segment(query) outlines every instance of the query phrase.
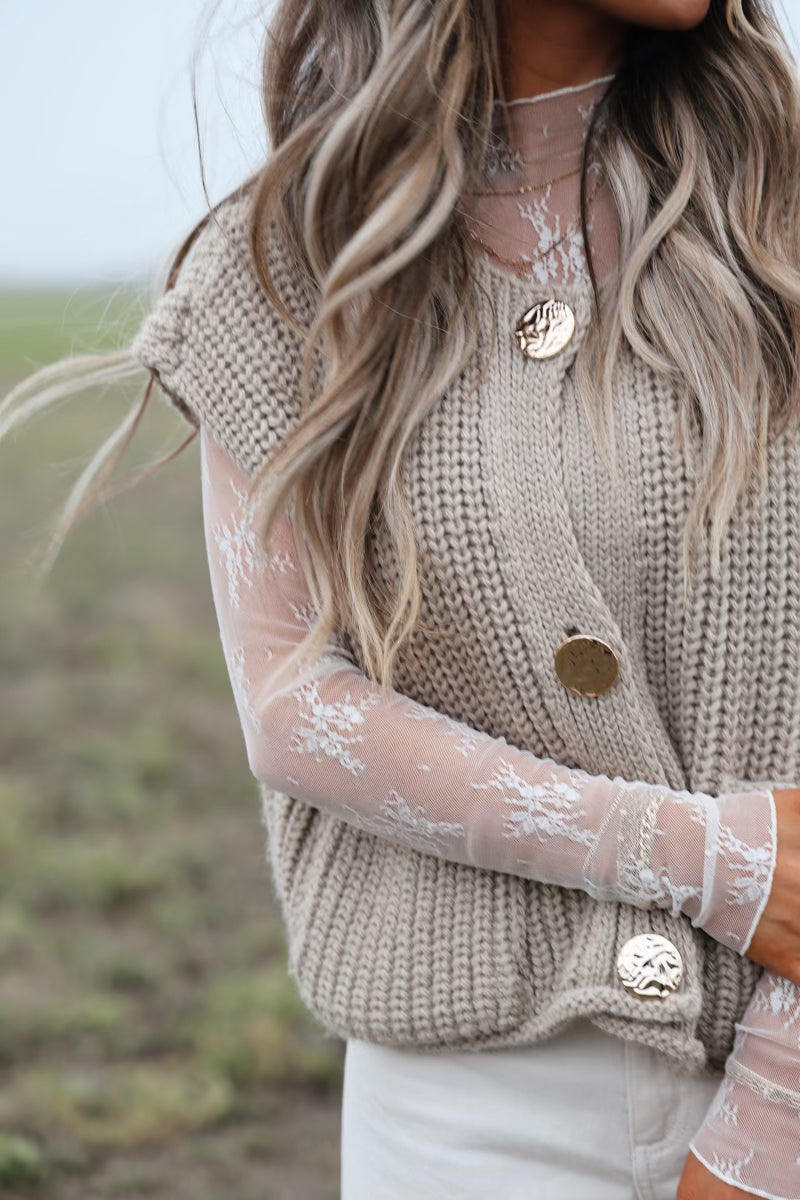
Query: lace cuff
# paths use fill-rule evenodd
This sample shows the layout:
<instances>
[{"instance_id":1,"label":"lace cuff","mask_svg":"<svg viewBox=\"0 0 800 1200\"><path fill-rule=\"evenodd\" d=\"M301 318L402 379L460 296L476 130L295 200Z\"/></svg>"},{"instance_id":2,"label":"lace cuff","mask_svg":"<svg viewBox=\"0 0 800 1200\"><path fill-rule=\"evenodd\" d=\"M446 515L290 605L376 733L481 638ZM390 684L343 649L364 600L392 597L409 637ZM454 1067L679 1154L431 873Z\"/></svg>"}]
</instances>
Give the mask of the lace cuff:
<instances>
[{"instance_id":1,"label":"lace cuff","mask_svg":"<svg viewBox=\"0 0 800 1200\"><path fill-rule=\"evenodd\" d=\"M602 837L586 862L585 888L595 897L622 900L638 906L652 904L689 917L693 925L703 929L714 939L744 955L769 897L776 856L776 819L774 797L771 791L731 792L717 797L701 792L663 790L660 797L655 790L649 799L636 791L636 783L620 789L601 826Z\"/></svg>"},{"instance_id":2,"label":"lace cuff","mask_svg":"<svg viewBox=\"0 0 800 1200\"><path fill-rule=\"evenodd\" d=\"M701 1128L690 1143L690 1149L714 1175L747 1192L774 1200L800 1200L800 991L786 979L765 970L741 1022L737 1023L734 1047L726 1063L726 1073Z\"/></svg>"}]
</instances>

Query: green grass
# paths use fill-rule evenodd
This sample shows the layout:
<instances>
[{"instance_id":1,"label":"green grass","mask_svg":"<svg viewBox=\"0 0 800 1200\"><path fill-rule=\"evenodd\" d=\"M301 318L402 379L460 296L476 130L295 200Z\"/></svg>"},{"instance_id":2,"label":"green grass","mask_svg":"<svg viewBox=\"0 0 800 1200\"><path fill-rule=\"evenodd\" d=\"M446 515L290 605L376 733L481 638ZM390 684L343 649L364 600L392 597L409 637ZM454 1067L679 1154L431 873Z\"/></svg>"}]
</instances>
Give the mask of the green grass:
<instances>
[{"instance_id":1,"label":"green grass","mask_svg":"<svg viewBox=\"0 0 800 1200\"><path fill-rule=\"evenodd\" d=\"M301 1003L286 971L286 947L268 873L257 801L220 645L207 574L201 517L197 441L142 485L113 499L76 526L44 584L21 564L48 528L82 466L141 393L145 373L132 387L98 390L61 402L0 443L0 551L5 565L0 627L0 1197L60 1200L150 1196L180 1200L251 1200L294 1195L324 1200L338 1194L338 1117L343 1045L324 1035ZM88 293L0 295L0 395L33 369L62 355L124 345L149 303L141 293L118 291L113 297ZM186 426L161 398L156 396L121 468L123 473L166 452L186 435Z\"/></svg>"}]
</instances>

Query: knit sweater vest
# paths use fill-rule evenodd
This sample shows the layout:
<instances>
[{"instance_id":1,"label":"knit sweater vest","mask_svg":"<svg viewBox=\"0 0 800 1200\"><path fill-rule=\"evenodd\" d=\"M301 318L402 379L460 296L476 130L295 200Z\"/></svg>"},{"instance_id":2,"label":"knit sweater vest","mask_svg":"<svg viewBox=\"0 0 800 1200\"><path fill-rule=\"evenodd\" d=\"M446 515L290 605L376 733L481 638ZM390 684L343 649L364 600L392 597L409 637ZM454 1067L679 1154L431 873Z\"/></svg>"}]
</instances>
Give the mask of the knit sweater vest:
<instances>
[{"instance_id":1,"label":"knit sweater vest","mask_svg":"<svg viewBox=\"0 0 800 1200\"><path fill-rule=\"evenodd\" d=\"M414 431L407 450L405 480L419 542L423 625L451 631L446 639L420 630L398 659L392 686L421 702L542 756L588 771L715 793L751 786L792 786L797 779L800 743L800 445L782 436L770 450L768 495L742 497L725 537L721 574L714 580L706 549L687 604L682 604L681 541L693 485L672 443L679 400L671 387L628 349L621 355L614 386L622 487L617 488L598 453L575 379L574 360L592 319L590 289L582 283L542 288L476 256L475 282L479 316L477 352ZM613 1035L634 1039L670 1056L679 1070L721 1069L761 968L677 916L594 899L583 892L445 861L357 829L324 812L260 784L273 880L288 934L290 968L304 1001L326 1028L339 1035L431 1051L523 1045L551 1036L580 1014ZM132 342L134 358L156 372L163 391L191 426L204 425L248 475L260 467L299 418L302 339L263 295L250 262L246 235L247 201L226 201L195 243L173 288L157 301ZM625 991L616 971L617 952L630 937L648 931L671 939L683 958L683 985L662 999L644 999ZM575 631L603 638L616 648L620 672L614 687L597 697L565 689L554 671L554 650ZM567 301L576 315L576 332L565 350L546 361L526 359L513 342L514 324L536 301L552 297ZM270 225L266 247L278 290L301 327L309 327L315 302L299 283L275 225ZM371 562L389 587L402 569L378 522L369 537Z\"/></svg>"}]
</instances>

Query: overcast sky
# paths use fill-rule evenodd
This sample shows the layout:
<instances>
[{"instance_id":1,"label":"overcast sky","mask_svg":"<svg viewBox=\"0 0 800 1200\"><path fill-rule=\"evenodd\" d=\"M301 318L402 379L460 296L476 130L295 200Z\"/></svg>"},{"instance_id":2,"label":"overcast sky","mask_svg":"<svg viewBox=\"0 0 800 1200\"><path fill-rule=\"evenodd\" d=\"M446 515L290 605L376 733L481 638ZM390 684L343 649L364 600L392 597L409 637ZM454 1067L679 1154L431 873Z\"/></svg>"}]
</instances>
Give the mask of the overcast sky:
<instances>
[{"instance_id":1,"label":"overcast sky","mask_svg":"<svg viewBox=\"0 0 800 1200\"><path fill-rule=\"evenodd\" d=\"M0 40L0 102L4 185L0 229L0 285L115 283L122 279L149 279L205 209L192 113L190 63L199 37L205 46L198 63L198 95L210 198L215 202L258 164L267 150L257 88L260 41L271 0L223 0L219 14L204 37L208 4L201 0L136 0L135 5L93 0L0 0L3 36ZM800 0L782 0L794 49L800 44Z\"/></svg>"}]
</instances>

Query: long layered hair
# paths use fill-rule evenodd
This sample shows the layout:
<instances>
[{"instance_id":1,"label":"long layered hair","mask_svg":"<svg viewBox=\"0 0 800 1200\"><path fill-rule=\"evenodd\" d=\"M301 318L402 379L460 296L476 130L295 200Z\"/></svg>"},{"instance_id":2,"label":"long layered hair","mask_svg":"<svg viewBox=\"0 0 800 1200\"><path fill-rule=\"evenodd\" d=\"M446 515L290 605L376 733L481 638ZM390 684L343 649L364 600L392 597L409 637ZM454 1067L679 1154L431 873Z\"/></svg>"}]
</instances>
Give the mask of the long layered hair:
<instances>
[{"instance_id":1,"label":"long layered hair","mask_svg":"<svg viewBox=\"0 0 800 1200\"><path fill-rule=\"evenodd\" d=\"M278 0L264 43L262 97L271 150L264 165L237 190L250 196L249 244L254 270L267 297L296 329L269 274L264 235L269 219L276 217L296 270L319 300L305 341L303 415L252 483L265 543L281 510L290 504L295 539L319 617L294 657L319 654L336 627L348 626L365 670L388 690L396 654L421 621L417 542L403 482L403 452L411 433L474 353L477 319L473 251L468 237L464 196L480 185L493 144L495 101L508 134L501 65L503 10L495 0ZM767 438L798 428L800 325L800 94L794 61L769 0L713 0L707 17L695 29L671 33L633 28L616 73L594 114L585 143L580 207L597 317L575 364L599 448L613 460L614 369L626 344L674 387L679 398L678 446L699 434L695 489L684 540L684 593L699 536L709 528L712 560L718 566L723 533L742 492L754 482L765 486ZM67 391L142 369L124 351L58 363L23 381L0 407L0 435ZM586 175L590 159L601 163L620 219L620 256L615 286L600 296L586 231ZM51 537L43 562L48 569L70 525L97 497L132 436L153 389L152 376L139 403L93 458L77 482ZM388 595L370 563L367 537L372 520L384 521L404 572ZM211 209L185 239L169 267L165 288L173 286L188 251L216 210ZM317 348L324 354L325 380L313 395L311 362Z\"/></svg>"}]
</instances>

